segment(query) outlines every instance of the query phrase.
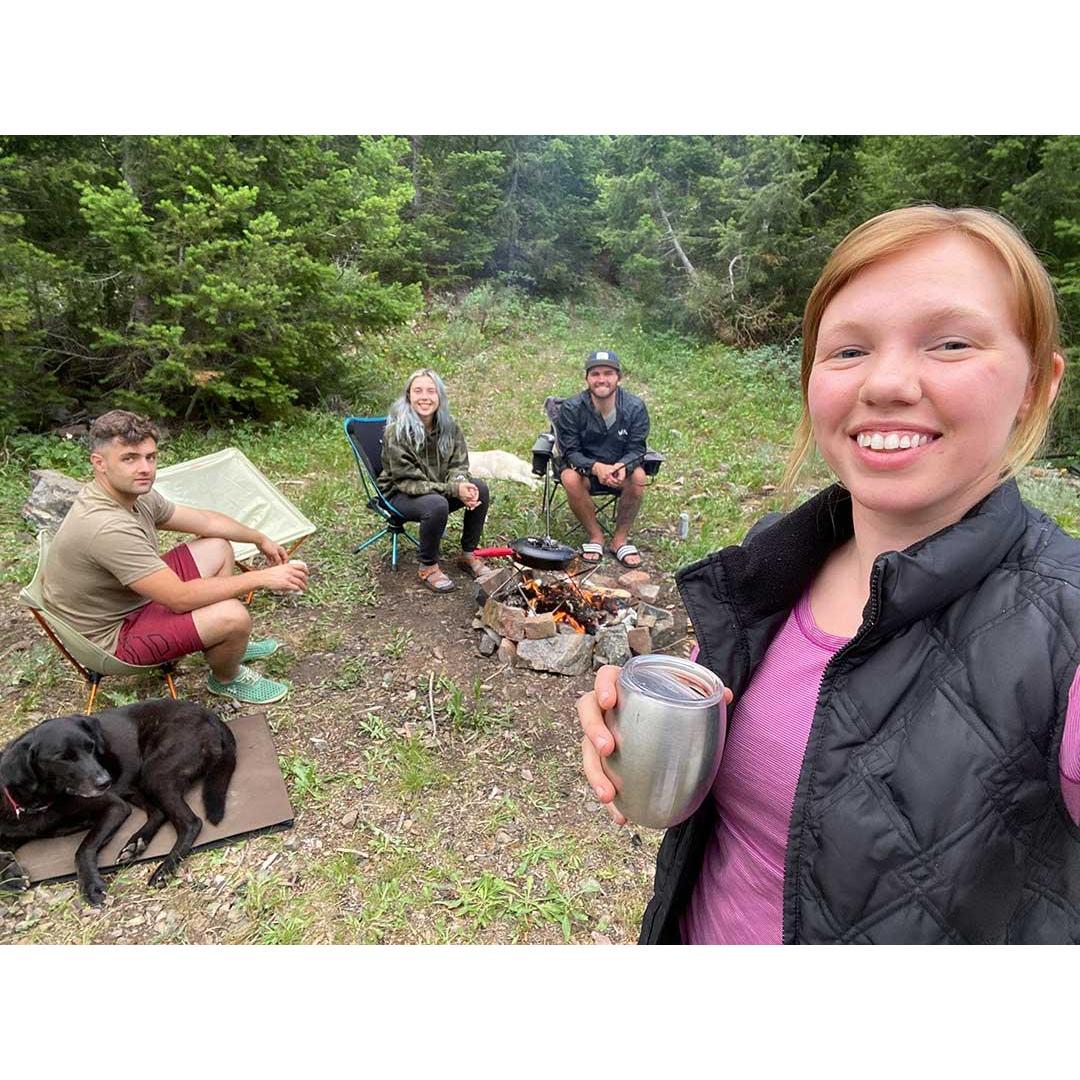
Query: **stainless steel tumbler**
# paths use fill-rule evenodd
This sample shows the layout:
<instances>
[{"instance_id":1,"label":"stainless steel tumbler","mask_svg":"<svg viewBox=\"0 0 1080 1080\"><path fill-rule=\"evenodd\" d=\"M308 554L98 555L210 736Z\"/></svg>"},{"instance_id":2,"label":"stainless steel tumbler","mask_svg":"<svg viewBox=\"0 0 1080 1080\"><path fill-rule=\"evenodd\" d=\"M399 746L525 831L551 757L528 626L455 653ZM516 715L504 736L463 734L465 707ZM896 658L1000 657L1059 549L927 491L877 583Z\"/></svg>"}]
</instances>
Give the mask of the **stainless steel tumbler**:
<instances>
[{"instance_id":1,"label":"stainless steel tumbler","mask_svg":"<svg viewBox=\"0 0 1080 1080\"><path fill-rule=\"evenodd\" d=\"M631 659L622 669L618 681L618 703L607 719L615 740L615 749L602 763L617 792L614 805L630 821L653 828L667 828L690 817L703 802L714 781L724 746L727 721L723 682L709 670L684 658L648 653Z\"/></svg>"}]
</instances>

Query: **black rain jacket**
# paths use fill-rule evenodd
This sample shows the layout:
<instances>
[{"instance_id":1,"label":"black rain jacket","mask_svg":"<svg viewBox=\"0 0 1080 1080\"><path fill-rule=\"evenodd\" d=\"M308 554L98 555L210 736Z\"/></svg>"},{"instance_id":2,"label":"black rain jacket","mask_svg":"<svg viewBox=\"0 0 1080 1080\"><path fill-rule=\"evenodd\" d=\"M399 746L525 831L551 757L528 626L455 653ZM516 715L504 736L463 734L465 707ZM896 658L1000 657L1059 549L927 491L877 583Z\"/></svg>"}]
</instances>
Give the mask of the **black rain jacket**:
<instances>
[{"instance_id":1,"label":"black rain jacket","mask_svg":"<svg viewBox=\"0 0 1080 1080\"><path fill-rule=\"evenodd\" d=\"M564 401L559 412L556 434L561 460L580 472L588 473L597 461L607 464L638 464L646 451L646 443L649 432L649 416L644 401L619 386L616 390L616 420L608 429L603 416L593 407L588 389Z\"/></svg>"}]
</instances>

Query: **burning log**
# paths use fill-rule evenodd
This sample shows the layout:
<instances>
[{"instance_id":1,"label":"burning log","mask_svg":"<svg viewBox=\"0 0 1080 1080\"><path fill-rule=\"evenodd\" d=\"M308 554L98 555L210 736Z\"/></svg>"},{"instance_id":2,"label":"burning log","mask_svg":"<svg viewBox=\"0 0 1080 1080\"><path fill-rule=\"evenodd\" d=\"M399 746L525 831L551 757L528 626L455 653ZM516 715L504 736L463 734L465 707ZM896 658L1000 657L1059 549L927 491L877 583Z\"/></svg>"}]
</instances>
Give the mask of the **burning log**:
<instances>
[{"instance_id":1,"label":"burning log","mask_svg":"<svg viewBox=\"0 0 1080 1080\"><path fill-rule=\"evenodd\" d=\"M570 627L577 633L595 634L598 627L607 621L606 616L613 614L626 607L629 602L629 593L625 599L605 591L582 588L569 579L565 581L544 581L534 578L529 578L521 583L518 590L530 610L536 614L551 613L556 621Z\"/></svg>"}]
</instances>

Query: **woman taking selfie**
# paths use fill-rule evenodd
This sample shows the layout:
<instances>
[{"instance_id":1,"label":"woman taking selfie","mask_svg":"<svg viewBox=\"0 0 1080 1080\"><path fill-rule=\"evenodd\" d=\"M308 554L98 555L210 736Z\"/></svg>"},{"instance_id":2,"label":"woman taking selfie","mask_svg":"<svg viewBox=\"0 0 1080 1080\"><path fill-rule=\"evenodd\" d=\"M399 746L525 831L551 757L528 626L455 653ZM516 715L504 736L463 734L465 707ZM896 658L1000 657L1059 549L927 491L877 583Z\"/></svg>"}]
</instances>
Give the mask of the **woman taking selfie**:
<instances>
[{"instance_id":1,"label":"woman taking selfie","mask_svg":"<svg viewBox=\"0 0 1080 1080\"><path fill-rule=\"evenodd\" d=\"M1040 446L1063 372L1056 306L1048 274L1020 234L995 213L921 206L884 213L852 231L834 251L808 299L803 322L802 415L789 465L789 483L815 445L838 481L798 508L758 523L745 540L680 571L677 580L700 645L699 661L721 677L734 695L726 746L713 791L693 817L665 834L640 939L648 943L1076 942L1080 933L1080 544L1020 498L1014 477ZM616 702L615 668L605 668L579 704L585 774L604 803L616 795L600 764L614 745L602 713Z\"/></svg>"},{"instance_id":2,"label":"woman taking selfie","mask_svg":"<svg viewBox=\"0 0 1080 1080\"><path fill-rule=\"evenodd\" d=\"M455 563L475 578L486 568L471 554L479 543L490 497L485 482L469 478L467 446L460 429L450 414L445 387L436 372L425 368L410 375L402 396L393 403L388 415L383 442L381 472L377 481L382 492L406 520L420 522L419 579L434 592L447 592L455 585L439 566L440 545L450 512L465 508L462 535L462 551Z\"/></svg>"}]
</instances>

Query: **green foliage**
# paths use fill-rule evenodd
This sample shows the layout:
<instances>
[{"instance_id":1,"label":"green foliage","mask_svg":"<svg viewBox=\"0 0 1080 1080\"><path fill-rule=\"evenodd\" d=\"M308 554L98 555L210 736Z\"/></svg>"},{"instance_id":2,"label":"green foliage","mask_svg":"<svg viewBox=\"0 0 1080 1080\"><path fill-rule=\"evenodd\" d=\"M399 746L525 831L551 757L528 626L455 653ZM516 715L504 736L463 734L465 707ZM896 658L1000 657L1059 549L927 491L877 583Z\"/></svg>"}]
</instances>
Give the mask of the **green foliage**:
<instances>
[{"instance_id":1,"label":"green foliage","mask_svg":"<svg viewBox=\"0 0 1080 1080\"><path fill-rule=\"evenodd\" d=\"M319 801L325 797L328 778L320 772L316 762L300 754L279 755L279 766L289 788L291 798L297 802Z\"/></svg>"},{"instance_id":2,"label":"green foliage","mask_svg":"<svg viewBox=\"0 0 1080 1080\"><path fill-rule=\"evenodd\" d=\"M408 157L416 192L406 216L408 223L401 272L416 275L435 288L456 287L483 275L534 292L556 295L574 291L592 271L597 249L597 176L601 170L604 139L592 137L491 136L413 136Z\"/></svg>"},{"instance_id":3,"label":"green foliage","mask_svg":"<svg viewBox=\"0 0 1080 1080\"><path fill-rule=\"evenodd\" d=\"M358 138L348 147L315 137L235 137L213 136L50 140L7 138L0 140L0 194L18 209L1 215L0 346L15 357L0 378L0 400L12 400L21 384L24 401L15 412L15 424L33 423L59 404L96 410L119 405L163 415L215 417L283 415L294 404L315 404L342 384L345 360L357 329L389 326L413 315L420 304L416 285L382 282L377 273L395 248L401 228L400 211L413 192L407 171L396 163L404 143L395 138ZM62 219L44 202L55 196L68 215Z\"/></svg>"},{"instance_id":4,"label":"green foliage","mask_svg":"<svg viewBox=\"0 0 1080 1080\"><path fill-rule=\"evenodd\" d=\"M47 428L69 415L122 404L166 417L220 421L236 417L288 417L299 404L362 412L387 404L398 372L433 365L450 374L465 356L495 348L538 312L525 298L568 296L587 304L598 282L614 282L640 306L639 323L743 347L784 346L797 336L803 303L832 246L855 224L885 210L919 201L998 208L1019 224L1045 261L1061 296L1067 344L1080 321L1080 140L1074 136L340 136L0 137L0 435ZM1053 432L1054 451L1080 453L1080 430L1069 390ZM397 334L419 312L423 285L435 314L445 304L446 334Z\"/></svg>"},{"instance_id":5,"label":"green foliage","mask_svg":"<svg viewBox=\"0 0 1080 1080\"><path fill-rule=\"evenodd\" d=\"M599 201L606 220L599 233L612 254L620 282L629 285L646 307L676 322L705 329L722 340L743 343L781 340L794 334L806 288L831 246L831 231L822 227L831 209L828 196L835 183L836 166L825 147L812 140L783 137L622 137L614 141Z\"/></svg>"},{"instance_id":6,"label":"green foliage","mask_svg":"<svg viewBox=\"0 0 1080 1080\"><path fill-rule=\"evenodd\" d=\"M426 281L441 286L459 285L478 275L485 267L495 247L494 220L500 204L500 180L503 168L502 154L496 150L456 148L457 140L433 138L426 139L416 136L412 143L414 195L410 215L406 269L412 274L420 273Z\"/></svg>"}]
</instances>

